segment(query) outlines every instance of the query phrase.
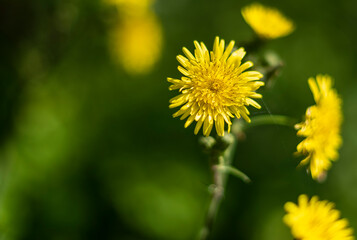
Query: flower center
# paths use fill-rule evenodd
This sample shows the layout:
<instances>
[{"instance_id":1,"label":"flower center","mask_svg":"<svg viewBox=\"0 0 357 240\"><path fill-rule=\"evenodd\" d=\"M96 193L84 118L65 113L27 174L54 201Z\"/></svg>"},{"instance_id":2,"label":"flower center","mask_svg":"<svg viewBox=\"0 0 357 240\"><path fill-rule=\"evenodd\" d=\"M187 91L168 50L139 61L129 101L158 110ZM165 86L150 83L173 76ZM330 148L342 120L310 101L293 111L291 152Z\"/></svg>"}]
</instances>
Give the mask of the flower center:
<instances>
[{"instance_id":1,"label":"flower center","mask_svg":"<svg viewBox=\"0 0 357 240\"><path fill-rule=\"evenodd\" d=\"M209 83L208 88L212 93L217 93L222 90L223 86L224 88L224 82L223 84L222 80L216 79L214 79Z\"/></svg>"},{"instance_id":2,"label":"flower center","mask_svg":"<svg viewBox=\"0 0 357 240\"><path fill-rule=\"evenodd\" d=\"M211 85L211 89L210 87L211 91L217 92L219 90L220 86L220 84L216 82L215 82Z\"/></svg>"}]
</instances>

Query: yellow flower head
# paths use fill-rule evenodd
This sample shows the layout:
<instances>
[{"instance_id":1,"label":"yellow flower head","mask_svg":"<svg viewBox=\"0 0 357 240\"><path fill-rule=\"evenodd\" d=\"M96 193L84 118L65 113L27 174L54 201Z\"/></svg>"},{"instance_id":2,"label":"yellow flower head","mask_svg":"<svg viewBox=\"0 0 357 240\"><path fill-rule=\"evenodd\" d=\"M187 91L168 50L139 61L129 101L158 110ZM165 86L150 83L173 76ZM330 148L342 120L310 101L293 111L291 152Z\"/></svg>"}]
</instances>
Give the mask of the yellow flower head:
<instances>
[{"instance_id":1,"label":"yellow flower head","mask_svg":"<svg viewBox=\"0 0 357 240\"><path fill-rule=\"evenodd\" d=\"M330 76L326 75L317 75L316 82L314 78L310 78L308 82L316 104L307 109L305 117L305 121L295 126L298 131L296 135L306 137L297 147L297 152L308 156L305 159L301 161L300 165L304 165L310 162L310 170L313 179L317 179L324 174L331 166L331 161L337 160L338 156L338 149L342 143L342 139L340 135L340 129L342 120L341 103L342 102L337 93L332 87L332 81Z\"/></svg>"},{"instance_id":2,"label":"yellow flower head","mask_svg":"<svg viewBox=\"0 0 357 240\"><path fill-rule=\"evenodd\" d=\"M254 3L250 5L243 8L241 12L245 20L251 27L260 38L265 39L273 39L285 36L289 34L294 30L294 26L293 22L288 19L280 13L276 8L266 7L258 3Z\"/></svg>"},{"instance_id":3,"label":"yellow flower head","mask_svg":"<svg viewBox=\"0 0 357 240\"><path fill-rule=\"evenodd\" d=\"M287 213L283 219L286 225L288 225L291 229L292 235L299 240L352 240L356 239L352 235L353 232L351 228L348 228L348 221L345 219L340 219L340 212L334 208L334 204L327 201L319 201L317 196L312 197L310 201L306 195L300 195L298 199L298 203L297 205L291 202L287 202L284 207Z\"/></svg>"},{"instance_id":4,"label":"yellow flower head","mask_svg":"<svg viewBox=\"0 0 357 240\"><path fill-rule=\"evenodd\" d=\"M181 120L188 118L184 127L188 127L193 121L197 122L194 132L196 135L203 124L203 134L208 137L215 123L216 132L220 136L224 136L225 122L228 126L228 133L232 124L229 118L242 117L250 123L249 112L245 106L251 105L259 109L260 105L251 98L261 98L262 96L255 92L260 86L265 84L261 81L256 81L262 78L262 74L256 71L244 71L254 65L250 61L240 64L245 54L244 48L240 48L232 53L235 42L231 41L225 50L225 41L216 37L213 47L213 51L208 51L204 43L193 42L196 48L193 55L187 48L183 48L183 51L186 56L178 55L177 60L182 65L177 68L184 76L179 79L167 78L172 84L169 89L174 90L178 89L180 94L170 100L170 108L177 107L183 105L178 112L173 115L175 117L181 116Z\"/></svg>"},{"instance_id":5,"label":"yellow flower head","mask_svg":"<svg viewBox=\"0 0 357 240\"><path fill-rule=\"evenodd\" d=\"M114 59L122 65L126 71L132 74L144 74L150 71L161 55L162 41L162 29L154 14L148 13L142 15L127 17L115 28L112 31L110 41L111 39L111 51Z\"/></svg>"}]
</instances>

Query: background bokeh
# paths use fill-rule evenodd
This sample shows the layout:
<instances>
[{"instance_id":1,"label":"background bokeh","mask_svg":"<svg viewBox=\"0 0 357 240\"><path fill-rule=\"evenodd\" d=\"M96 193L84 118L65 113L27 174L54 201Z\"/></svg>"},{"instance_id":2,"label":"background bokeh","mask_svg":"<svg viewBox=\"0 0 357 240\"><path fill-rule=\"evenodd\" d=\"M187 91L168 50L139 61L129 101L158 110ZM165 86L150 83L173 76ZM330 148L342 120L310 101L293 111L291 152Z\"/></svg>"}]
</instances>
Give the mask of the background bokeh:
<instances>
[{"instance_id":1,"label":"background bokeh","mask_svg":"<svg viewBox=\"0 0 357 240\"><path fill-rule=\"evenodd\" d=\"M240 14L240 9L251 1L220 0L158 0L150 6L162 34L157 61L147 72L128 71L115 54L112 37L113 28L120 26L124 13L112 4L101 0L3 0L0 9L0 231L1 239L129 239L195 239L203 222L209 199L208 187L211 181L207 157L202 152L192 128L183 129L184 122L172 118L173 110L168 109L168 100L176 94L168 91L167 77L180 77L175 57L184 45L193 50L193 40L204 41L210 48L216 35L228 41L234 39L238 45L252 38L253 33ZM357 230L357 163L356 159L357 133L357 67L357 1L307 0L293 1L269 0L261 3L278 8L296 23L296 31L289 36L269 42L260 52L275 51L285 63L283 70L271 88L260 91L264 97L260 102L264 108L252 114L284 114L300 120L313 99L307 84L307 77L326 72L335 78L335 85L344 102L343 144L338 162L334 163L325 182L321 184L313 181L304 169L295 169L301 159L293 156L298 140L295 130L279 126L260 126L246 132L246 140L239 143L234 165L251 177L252 183L248 185L231 176L222 206L219 212L212 239L283 240L292 239L289 230L282 222L283 206L286 201L296 201L298 195L304 193L333 201L353 228ZM147 49L138 41L138 48Z\"/></svg>"}]
</instances>

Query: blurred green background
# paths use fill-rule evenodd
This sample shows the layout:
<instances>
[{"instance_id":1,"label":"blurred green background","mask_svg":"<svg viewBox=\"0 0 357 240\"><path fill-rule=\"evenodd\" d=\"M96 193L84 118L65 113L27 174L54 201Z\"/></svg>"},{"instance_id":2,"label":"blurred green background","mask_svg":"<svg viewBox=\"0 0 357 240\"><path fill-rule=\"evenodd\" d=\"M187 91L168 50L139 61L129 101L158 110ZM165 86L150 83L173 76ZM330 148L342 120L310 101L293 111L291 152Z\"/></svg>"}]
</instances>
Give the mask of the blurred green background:
<instances>
[{"instance_id":1,"label":"blurred green background","mask_svg":"<svg viewBox=\"0 0 357 240\"><path fill-rule=\"evenodd\" d=\"M0 239L126 239L195 239L203 222L209 199L208 187L211 180L207 158L202 152L192 128L183 129L184 122L171 117L174 110L168 108L168 100L176 94L168 91L167 77L180 77L175 57L184 45L193 50L193 40L204 41L210 49L215 36L236 41L237 45L252 38L253 32L241 16L240 9L251 1L220 0L157 0L151 7L162 27L163 39L161 57L149 73L138 75L129 73L112 58L109 33L121 13L111 5L99 0L3 0L0 9L0 85ZM258 127L247 132L245 141L239 143L234 165L251 177L252 183L248 185L231 176L223 203L217 218L212 239L283 240L292 239L289 230L282 222L283 206L286 201L296 201L298 195L305 193L335 202L343 217L348 218L352 228L357 229L357 164L356 157L357 135L357 83L356 79L357 71L357 1L308 0L294 1L269 0L260 3L278 8L296 24L296 31L289 36L269 42L260 52L276 51L286 64L272 88L260 91L264 97L260 102L264 108L251 114L284 114L300 120L313 99L307 84L307 78L325 72L335 78L335 85L344 102L343 146L340 152L340 158L329 171L327 180L322 184L314 182L304 169L295 169L301 158L294 158L293 153L299 140L294 129L276 126Z\"/></svg>"}]
</instances>

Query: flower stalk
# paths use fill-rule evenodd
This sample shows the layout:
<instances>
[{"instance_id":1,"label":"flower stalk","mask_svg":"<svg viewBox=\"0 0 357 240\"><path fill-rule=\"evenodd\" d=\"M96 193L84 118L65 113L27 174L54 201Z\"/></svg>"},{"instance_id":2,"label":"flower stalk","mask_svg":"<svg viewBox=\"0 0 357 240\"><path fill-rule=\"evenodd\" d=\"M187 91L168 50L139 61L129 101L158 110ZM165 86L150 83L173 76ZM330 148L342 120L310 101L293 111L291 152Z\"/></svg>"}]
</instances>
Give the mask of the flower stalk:
<instances>
[{"instance_id":1,"label":"flower stalk","mask_svg":"<svg viewBox=\"0 0 357 240\"><path fill-rule=\"evenodd\" d=\"M210 155L211 169L213 176L212 193L204 225L201 229L199 239L202 240L208 239L208 238L212 231L214 222L218 212L221 202L223 198L228 177L228 174L231 173L239 177L246 182L249 182L250 180L245 174L231 166L237 144L237 138L232 134L227 133L222 137L218 136L215 138L215 142L211 147ZM210 139L208 142L213 143Z\"/></svg>"},{"instance_id":2,"label":"flower stalk","mask_svg":"<svg viewBox=\"0 0 357 240\"><path fill-rule=\"evenodd\" d=\"M216 138L210 137L201 137L200 142L210 157L210 164L213 177L213 183L210 187L212 196L208 208L204 225L201 230L199 236L199 240L207 240L212 231L214 222L216 217L225 192L225 187L228 179L228 175L231 174L239 178L246 183L251 182L250 178L245 174L232 166L239 136L243 134L243 131L250 127L269 124L275 124L294 127L293 126L296 122L295 120L285 116L275 115L264 115L260 116L253 117L251 123L247 124L240 120L235 121L232 127L232 133L225 133L224 136L216 136Z\"/></svg>"},{"instance_id":3,"label":"flower stalk","mask_svg":"<svg viewBox=\"0 0 357 240\"><path fill-rule=\"evenodd\" d=\"M251 118L251 123L247 124L244 124L244 126L242 126L243 130L253 127L265 125L278 125L290 127L294 127L294 126L297 122L298 121L294 119L287 116L281 115L259 115Z\"/></svg>"}]
</instances>

